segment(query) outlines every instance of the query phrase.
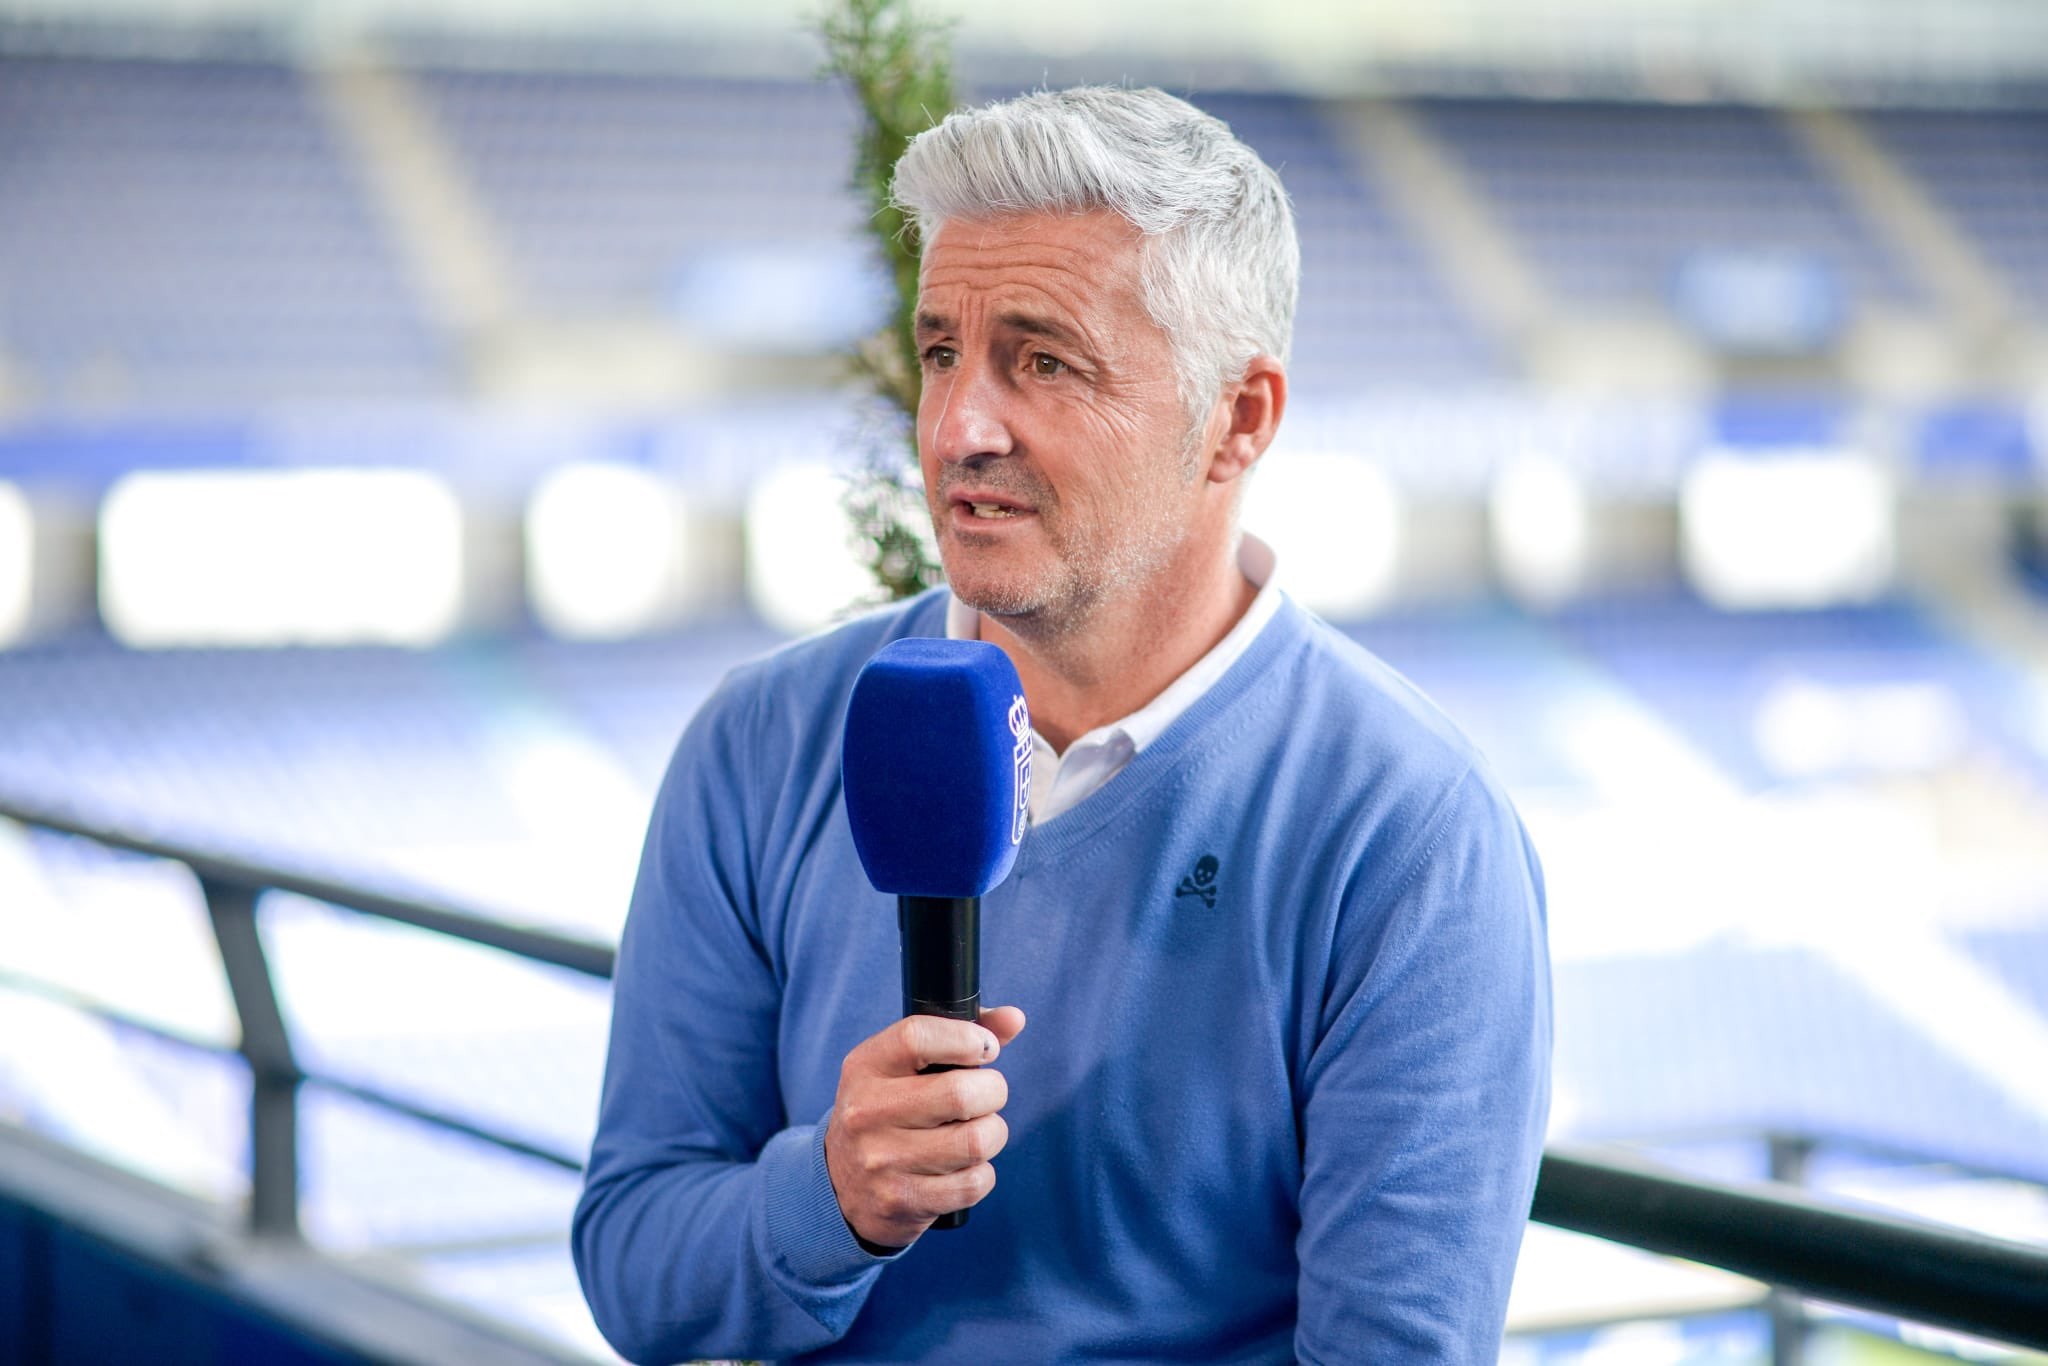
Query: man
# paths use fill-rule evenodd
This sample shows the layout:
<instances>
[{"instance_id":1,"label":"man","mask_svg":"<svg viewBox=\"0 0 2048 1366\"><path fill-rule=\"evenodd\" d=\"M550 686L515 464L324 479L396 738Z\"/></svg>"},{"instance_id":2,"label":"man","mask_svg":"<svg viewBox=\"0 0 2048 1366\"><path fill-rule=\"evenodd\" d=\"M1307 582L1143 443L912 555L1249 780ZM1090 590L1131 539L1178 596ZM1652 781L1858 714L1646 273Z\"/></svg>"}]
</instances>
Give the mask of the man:
<instances>
[{"instance_id":1,"label":"man","mask_svg":"<svg viewBox=\"0 0 2048 1366\"><path fill-rule=\"evenodd\" d=\"M1540 873L1515 815L1466 742L1409 685L1272 587L1272 554L1234 526L1239 493L1282 419L1298 256L1290 210L1275 175L1217 121L1156 90L1043 92L952 117L911 146L895 181L924 241L917 327L925 372L917 439L949 587L736 669L685 734L658 799L621 952L605 1100L573 1241L598 1325L627 1357L838 1355L847 1359L1493 1361L1548 1108L1549 1003ZM889 639L952 633L999 644L1023 678L1038 741L1033 820L1012 876L983 902L983 991L982 1021L898 1020L895 907L866 886L847 828L837 771L842 719L856 670ZM937 1214L971 1205L964 1229L927 1232Z\"/></svg>"}]
</instances>

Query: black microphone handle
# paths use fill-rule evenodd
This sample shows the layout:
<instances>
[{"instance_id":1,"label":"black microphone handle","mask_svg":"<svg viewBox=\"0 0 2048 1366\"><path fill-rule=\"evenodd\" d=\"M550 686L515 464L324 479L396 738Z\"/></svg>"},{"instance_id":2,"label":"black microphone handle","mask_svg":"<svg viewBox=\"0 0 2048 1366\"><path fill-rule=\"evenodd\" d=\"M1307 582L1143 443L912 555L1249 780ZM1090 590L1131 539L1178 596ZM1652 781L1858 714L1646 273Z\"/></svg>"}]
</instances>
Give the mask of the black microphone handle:
<instances>
[{"instance_id":1,"label":"black microphone handle","mask_svg":"<svg viewBox=\"0 0 2048 1366\"><path fill-rule=\"evenodd\" d=\"M979 1017L979 897L956 898L903 895L899 897L899 924L902 948L903 1015L923 1014L972 1021ZM936 1229L958 1228L967 1221L967 1210L944 1213L930 1226ZM953 1070L954 1064L934 1064L920 1070L922 1074Z\"/></svg>"}]
</instances>

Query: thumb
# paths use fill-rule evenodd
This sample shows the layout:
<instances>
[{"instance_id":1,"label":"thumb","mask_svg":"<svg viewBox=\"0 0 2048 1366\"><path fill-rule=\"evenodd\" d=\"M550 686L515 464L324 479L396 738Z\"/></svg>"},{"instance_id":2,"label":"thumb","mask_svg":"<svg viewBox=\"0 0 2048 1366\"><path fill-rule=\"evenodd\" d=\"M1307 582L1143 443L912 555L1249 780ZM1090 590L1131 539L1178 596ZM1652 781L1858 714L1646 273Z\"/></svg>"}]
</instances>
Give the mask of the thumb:
<instances>
[{"instance_id":1,"label":"thumb","mask_svg":"<svg viewBox=\"0 0 2048 1366\"><path fill-rule=\"evenodd\" d=\"M995 1034L1000 1044L1007 1046L1024 1028L1027 1022L1023 1010L1013 1006L1004 1006L981 1010L977 1022Z\"/></svg>"}]
</instances>

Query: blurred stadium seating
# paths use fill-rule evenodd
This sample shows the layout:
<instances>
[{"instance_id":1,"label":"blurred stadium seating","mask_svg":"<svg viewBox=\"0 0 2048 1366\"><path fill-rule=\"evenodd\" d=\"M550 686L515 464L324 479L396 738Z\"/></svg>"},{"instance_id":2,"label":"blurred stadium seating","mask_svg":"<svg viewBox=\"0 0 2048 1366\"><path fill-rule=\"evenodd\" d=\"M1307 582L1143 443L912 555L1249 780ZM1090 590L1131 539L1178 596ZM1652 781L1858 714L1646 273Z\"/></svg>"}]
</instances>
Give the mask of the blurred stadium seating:
<instances>
[{"instance_id":1,"label":"blurred stadium seating","mask_svg":"<svg viewBox=\"0 0 2048 1366\"><path fill-rule=\"evenodd\" d=\"M0 125L9 130L0 179L0 236L5 282L0 327L17 371L56 402L119 411L247 411L285 396L410 398L446 391L453 379L443 343L429 328L362 191L297 73L273 64L36 60L0 57Z\"/></svg>"},{"instance_id":2,"label":"blurred stadium seating","mask_svg":"<svg viewBox=\"0 0 2048 1366\"><path fill-rule=\"evenodd\" d=\"M1285 459L1294 452L1372 462L1399 503L1400 562L1381 611L1342 625L1417 680L1475 735L1517 794L1550 870L1559 1024L1557 1137L1688 1151L1792 1136L1858 1156L1813 1178L1936 1215L1982 1220L1953 1173L2048 1188L2048 593L2026 564L2048 538L2048 120L2040 107L1848 107L1817 133L1806 110L1753 104L1306 94L1251 85L1193 93L1278 165L1299 210L1305 270ZM0 552L0 798L373 886L425 889L529 923L616 934L649 800L676 735L727 666L786 637L731 590L634 639L554 640L523 603L521 509L544 475L574 461L632 465L677 488L736 584L745 494L775 470L812 461L846 469L872 437L833 360L877 296L847 181L852 115L842 91L807 78L561 64L543 46L460 66L431 45L328 64L269 57L50 55L0 20L0 474L40 519L21 541L22 626L11 643ZM134 648L93 610L91 510L132 472L340 467L425 470L461 500L468 587L486 605L433 647ZM603 1046L604 993L274 896L262 920L303 1048L325 1068L576 1153L587 1143ZM574 1179L313 1091L305 1112L308 1231L338 1253L402 1256L440 1292L596 1352L562 1243ZM0 1029L0 1113L217 1199L242 1193L247 1079L0 985L0 1015L38 1030ZM79 841L0 826L0 967L205 1032L230 1019L193 888ZM1702 601L1681 548L1685 481L1712 452L1764 465L1822 450L1868 463L1888 488L1884 588L1803 610L1724 612ZM1700 253L1764 253L1839 290L1844 326L1793 355L1735 354L1698 329L1673 291ZM1563 468L1587 507L1587 567L1566 600L1533 606L1488 547L1503 472L1531 455ZM1591 1326L1634 1311L1625 1295L1570 1332L1518 1340L1519 1360L1752 1360L1757 1316L1694 1319L1636 1359ZM141 1106L165 1137L142 1149L118 1133ZM2040 1200L2012 1234L2048 1242ZM1873 1171L1922 1173L1870 1195ZM447 263L474 247L482 285Z\"/></svg>"},{"instance_id":3,"label":"blurred stadium seating","mask_svg":"<svg viewBox=\"0 0 2048 1366\"><path fill-rule=\"evenodd\" d=\"M2037 110L2020 109L2000 112L1875 110L1861 116L1875 135L1961 224L1975 245L1996 265L2037 316L2048 304L2048 245L2042 229L2043 199L2048 193L2048 116Z\"/></svg>"},{"instance_id":4,"label":"blurred stadium seating","mask_svg":"<svg viewBox=\"0 0 2048 1366\"><path fill-rule=\"evenodd\" d=\"M1857 297L1910 304L1920 294L1907 265L1891 258L1796 142L1779 113L1770 109L1561 103L1532 110L1527 102L1430 101L1419 106L1424 120L1472 172L1557 292L1572 304L1658 306L1669 292L1672 273L1685 256L1704 247L1761 247L1810 253L1840 273Z\"/></svg>"}]
</instances>

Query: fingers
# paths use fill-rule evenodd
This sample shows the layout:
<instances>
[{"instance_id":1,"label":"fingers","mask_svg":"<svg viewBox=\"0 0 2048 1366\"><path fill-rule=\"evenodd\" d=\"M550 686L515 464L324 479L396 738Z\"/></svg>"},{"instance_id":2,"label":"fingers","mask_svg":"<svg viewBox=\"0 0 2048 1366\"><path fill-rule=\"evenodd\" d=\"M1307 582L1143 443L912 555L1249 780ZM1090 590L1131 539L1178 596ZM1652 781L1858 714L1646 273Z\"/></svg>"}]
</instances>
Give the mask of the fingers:
<instances>
[{"instance_id":1,"label":"fingers","mask_svg":"<svg viewBox=\"0 0 2048 1366\"><path fill-rule=\"evenodd\" d=\"M855 1231L868 1241L891 1247L906 1246L922 1234L939 1215L969 1208L986 1198L997 1182L993 1165L984 1163L937 1177L898 1172L890 1179L872 1178L857 1219L841 1205Z\"/></svg>"},{"instance_id":2,"label":"fingers","mask_svg":"<svg viewBox=\"0 0 2048 1366\"><path fill-rule=\"evenodd\" d=\"M923 1129L970 1120L995 1112L1008 1101L1008 1082L1001 1072L976 1068L894 1079L887 1088L849 1087L847 1074L842 1074L841 1095L854 1094L861 1098L864 1122L899 1128Z\"/></svg>"},{"instance_id":3,"label":"fingers","mask_svg":"<svg viewBox=\"0 0 2048 1366\"><path fill-rule=\"evenodd\" d=\"M900 1122L907 1127L926 1127L972 1120L999 1110L1008 1100L1008 1081L999 1070L962 1069L920 1079L922 1085L904 1088L905 1106L900 1113Z\"/></svg>"},{"instance_id":4,"label":"fingers","mask_svg":"<svg viewBox=\"0 0 2048 1366\"><path fill-rule=\"evenodd\" d=\"M1023 1012L1007 1007L984 1012L980 1023L929 1017L909 1017L880 1031L847 1054L825 1138L827 1168L848 1224L864 1239L883 1246L903 1246L916 1239L938 1215L977 1204L995 1187L992 1161L1006 1146L1010 1131L998 1112L1008 1099L1008 1083L1000 1071L977 1065L994 1057L1023 1028ZM920 1069L933 1063L951 1064L955 1069L920 1076Z\"/></svg>"},{"instance_id":5,"label":"fingers","mask_svg":"<svg viewBox=\"0 0 2048 1366\"><path fill-rule=\"evenodd\" d=\"M941 1179L941 1188L944 1193L939 1202L942 1207L934 1211L929 1217L935 1219L941 1214L967 1209L981 1202L996 1186L996 1173L992 1164L982 1163L955 1173L952 1177Z\"/></svg>"},{"instance_id":6,"label":"fingers","mask_svg":"<svg viewBox=\"0 0 2048 1366\"><path fill-rule=\"evenodd\" d=\"M1000 1051L1001 1041L995 1033L977 1023L925 1015L907 1016L860 1044L849 1057L860 1056L863 1064L885 1075L911 1075L935 1063L962 1067L977 1067L993 1061Z\"/></svg>"},{"instance_id":7,"label":"fingers","mask_svg":"<svg viewBox=\"0 0 2048 1366\"><path fill-rule=\"evenodd\" d=\"M1007 1146L1008 1126L999 1115L986 1115L977 1119L947 1126L927 1136L916 1146L908 1149L902 1160L903 1169L919 1175L932 1176L950 1176L990 1162Z\"/></svg>"},{"instance_id":8,"label":"fingers","mask_svg":"<svg viewBox=\"0 0 2048 1366\"><path fill-rule=\"evenodd\" d=\"M902 1247L917 1239L940 1214L971 1207L987 1196L996 1182L990 1160L1007 1144L1008 1127L995 1115L931 1129L909 1130L860 1126L836 1110L827 1121L826 1158L828 1171L845 1220L860 1237L881 1246Z\"/></svg>"},{"instance_id":9,"label":"fingers","mask_svg":"<svg viewBox=\"0 0 2048 1366\"><path fill-rule=\"evenodd\" d=\"M995 1035L1000 1046L1007 1046L1021 1033L1027 1021L1023 1010L1013 1006L1001 1006L980 1011L979 1023Z\"/></svg>"}]
</instances>

